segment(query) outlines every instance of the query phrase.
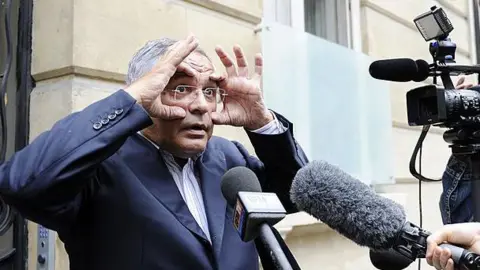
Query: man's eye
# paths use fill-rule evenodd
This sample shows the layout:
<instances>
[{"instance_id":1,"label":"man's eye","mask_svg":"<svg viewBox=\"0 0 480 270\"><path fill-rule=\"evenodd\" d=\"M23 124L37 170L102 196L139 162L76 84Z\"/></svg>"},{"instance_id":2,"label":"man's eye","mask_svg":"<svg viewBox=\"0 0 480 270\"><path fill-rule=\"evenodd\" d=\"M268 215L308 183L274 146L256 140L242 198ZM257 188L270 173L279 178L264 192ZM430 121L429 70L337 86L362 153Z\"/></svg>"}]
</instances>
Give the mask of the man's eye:
<instances>
[{"instance_id":1,"label":"man's eye","mask_svg":"<svg viewBox=\"0 0 480 270\"><path fill-rule=\"evenodd\" d=\"M177 91L175 92L183 93L189 90L187 88L186 86L177 86L175 90Z\"/></svg>"},{"instance_id":2,"label":"man's eye","mask_svg":"<svg viewBox=\"0 0 480 270\"><path fill-rule=\"evenodd\" d=\"M203 91L205 95L211 96L214 95L214 89L208 88L209 89L204 89Z\"/></svg>"}]
</instances>

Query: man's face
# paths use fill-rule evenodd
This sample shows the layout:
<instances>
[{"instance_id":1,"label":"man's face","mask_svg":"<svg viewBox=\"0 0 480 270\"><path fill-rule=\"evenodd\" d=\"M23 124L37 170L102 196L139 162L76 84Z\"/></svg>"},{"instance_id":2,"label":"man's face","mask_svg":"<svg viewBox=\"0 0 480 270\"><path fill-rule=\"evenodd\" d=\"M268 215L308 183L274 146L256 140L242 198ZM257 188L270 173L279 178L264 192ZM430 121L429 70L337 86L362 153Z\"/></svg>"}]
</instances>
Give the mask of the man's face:
<instances>
[{"instance_id":1,"label":"man's face","mask_svg":"<svg viewBox=\"0 0 480 270\"><path fill-rule=\"evenodd\" d=\"M179 158L188 158L203 151L213 132L213 125L210 114L216 110L218 101L207 94L214 93L207 89L216 89L217 83L208 78L214 71L213 65L207 57L197 52L192 52L183 62L188 65L197 72L195 76L190 76L186 74L178 72L172 77L161 96L163 104L168 105L182 107L186 112L186 117L182 119L172 120L153 119L154 125L144 131L144 134L157 143L163 148ZM206 89L208 91L201 92Z\"/></svg>"}]
</instances>

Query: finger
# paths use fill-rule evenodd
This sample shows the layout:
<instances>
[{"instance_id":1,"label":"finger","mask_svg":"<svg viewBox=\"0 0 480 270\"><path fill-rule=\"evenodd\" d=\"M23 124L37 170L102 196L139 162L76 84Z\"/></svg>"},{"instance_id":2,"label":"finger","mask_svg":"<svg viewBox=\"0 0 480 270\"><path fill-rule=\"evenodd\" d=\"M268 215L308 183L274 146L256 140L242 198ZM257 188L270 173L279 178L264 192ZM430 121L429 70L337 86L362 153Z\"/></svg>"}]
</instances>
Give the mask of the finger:
<instances>
[{"instance_id":1,"label":"finger","mask_svg":"<svg viewBox=\"0 0 480 270\"><path fill-rule=\"evenodd\" d=\"M473 87L473 84L463 84L461 85L456 87L457 91L459 89L467 89Z\"/></svg>"},{"instance_id":2,"label":"finger","mask_svg":"<svg viewBox=\"0 0 480 270\"><path fill-rule=\"evenodd\" d=\"M454 270L454 263L452 259L449 259L445 268L445 270Z\"/></svg>"},{"instance_id":3,"label":"finger","mask_svg":"<svg viewBox=\"0 0 480 270\"><path fill-rule=\"evenodd\" d=\"M236 58L238 69L238 74L239 76L248 77L248 66L247 61L241 48L239 45L235 45L233 49Z\"/></svg>"},{"instance_id":4,"label":"finger","mask_svg":"<svg viewBox=\"0 0 480 270\"><path fill-rule=\"evenodd\" d=\"M234 65L232 60L228 54L219 46L218 45L215 49L215 50L221 61L224 66L225 66L228 76L237 76L237 73L235 65Z\"/></svg>"},{"instance_id":5,"label":"finger","mask_svg":"<svg viewBox=\"0 0 480 270\"><path fill-rule=\"evenodd\" d=\"M187 64L183 62L179 64L177 68L177 72L182 72L189 76L194 77L199 73Z\"/></svg>"},{"instance_id":6,"label":"finger","mask_svg":"<svg viewBox=\"0 0 480 270\"><path fill-rule=\"evenodd\" d=\"M226 78L226 74L212 74L209 76L210 80L212 80L218 82L224 81Z\"/></svg>"},{"instance_id":7,"label":"finger","mask_svg":"<svg viewBox=\"0 0 480 270\"><path fill-rule=\"evenodd\" d=\"M185 58L198 47L198 40L192 35L188 35L187 39L178 41L178 42L168 49L162 62L170 64L176 67L181 63L182 63Z\"/></svg>"},{"instance_id":8,"label":"finger","mask_svg":"<svg viewBox=\"0 0 480 270\"><path fill-rule=\"evenodd\" d=\"M263 58L261 54L259 53L255 55L255 74L261 76L263 71Z\"/></svg>"},{"instance_id":9,"label":"finger","mask_svg":"<svg viewBox=\"0 0 480 270\"><path fill-rule=\"evenodd\" d=\"M437 269L443 269L443 268L440 263L440 258L442 251L442 249L438 247L436 247L434 251L432 260L433 264L433 266Z\"/></svg>"},{"instance_id":10,"label":"finger","mask_svg":"<svg viewBox=\"0 0 480 270\"><path fill-rule=\"evenodd\" d=\"M427 247L426 256L426 260L429 265L433 266L433 262L432 262L434 250L435 250L437 246L437 242L436 244L431 237L428 237L427 240Z\"/></svg>"},{"instance_id":11,"label":"finger","mask_svg":"<svg viewBox=\"0 0 480 270\"><path fill-rule=\"evenodd\" d=\"M467 85L463 84L462 85L456 86L457 91L458 90L467 88Z\"/></svg>"},{"instance_id":12,"label":"finger","mask_svg":"<svg viewBox=\"0 0 480 270\"><path fill-rule=\"evenodd\" d=\"M227 115L223 112L212 112L212 114L211 115L213 124L218 125L224 125L228 124L228 115Z\"/></svg>"},{"instance_id":13,"label":"finger","mask_svg":"<svg viewBox=\"0 0 480 270\"><path fill-rule=\"evenodd\" d=\"M182 108L180 107L163 105L161 108L162 112L161 110L160 116L161 115L163 119L168 120L181 119L185 117L186 115L186 111Z\"/></svg>"},{"instance_id":14,"label":"finger","mask_svg":"<svg viewBox=\"0 0 480 270\"><path fill-rule=\"evenodd\" d=\"M463 84L465 80L465 77L462 76L462 78L461 76L457 82L456 86L459 86Z\"/></svg>"},{"instance_id":15,"label":"finger","mask_svg":"<svg viewBox=\"0 0 480 270\"><path fill-rule=\"evenodd\" d=\"M442 267L442 269L445 269L448 261L450 259L451 255L451 254L450 250L446 249L444 249L441 251L440 258L440 264Z\"/></svg>"}]
</instances>

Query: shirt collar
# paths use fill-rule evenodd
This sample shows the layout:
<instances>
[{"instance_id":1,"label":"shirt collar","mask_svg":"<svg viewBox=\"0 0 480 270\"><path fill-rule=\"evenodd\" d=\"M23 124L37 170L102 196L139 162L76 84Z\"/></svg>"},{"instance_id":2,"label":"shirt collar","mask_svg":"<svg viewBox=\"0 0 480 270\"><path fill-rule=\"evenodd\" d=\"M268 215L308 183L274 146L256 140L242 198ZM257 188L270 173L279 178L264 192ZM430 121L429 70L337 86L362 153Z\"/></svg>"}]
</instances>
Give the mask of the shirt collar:
<instances>
[{"instance_id":1,"label":"shirt collar","mask_svg":"<svg viewBox=\"0 0 480 270\"><path fill-rule=\"evenodd\" d=\"M174 159L174 156L169 152L165 150L160 148L157 144L148 138L140 131L137 132L137 133L148 141L157 148L163 157L167 157L171 159ZM203 151L188 159L189 161L190 159L194 162L195 162L203 155L204 151Z\"/></svg>"}]
</instances>

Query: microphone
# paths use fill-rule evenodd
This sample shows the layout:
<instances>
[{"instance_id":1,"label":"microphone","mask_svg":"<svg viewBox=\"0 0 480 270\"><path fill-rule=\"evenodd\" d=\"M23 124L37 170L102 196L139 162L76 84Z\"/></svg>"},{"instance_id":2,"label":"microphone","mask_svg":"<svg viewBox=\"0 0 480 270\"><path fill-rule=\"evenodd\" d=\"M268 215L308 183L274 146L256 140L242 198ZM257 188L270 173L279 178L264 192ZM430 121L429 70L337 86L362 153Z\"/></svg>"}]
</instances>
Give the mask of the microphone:
<instances>
[{"instance_id":1,"label":"microphone","mask_svg":"<svg viewBox=\"0 0 480 270\"><path fill-rule=\"evenodd\" d=\"M405 212L402 206L391 200L378 195L367 185L354 178L337 167L324 161L313 161L298 171L292 183L290 194L291 200L296 204L297 208L310 214L341 234L361 246L365 246L373 250L375 256L380 256L382 252L393 251L403 256L412 262L418 258L425 258L427 244L426 240L430 233L407 221ZM469 251L449 244L443 244L439 246L449 248L452 253L452 258L455 263L465 269L480 269L480 256ZM398 260L390 265L386 265L385 261L374 266L382 266L378 269L398 269ZM393 258L398 254L389 253Z\"/></svg>"},{"instance_id":2,"label":"microphone","mask_svg":"<svg viewBox=\"0 0 480 270\"><path fill-rule=\"evenodd\" d=\"M288 270L300 269L297 264L293 256L288 249L285 244L281 245L278 233L276 235L271 227L286 216L286 211L275 193L263 193L257 177L254 172L247 168L241 167L235 167L227 171L222 178L221 187L222 193L228 204L234 208L233 224L243 242L247 242L255 239L255 243L259 254L265 269L277 269Z\"/></svg>"},{"instance_id":3,"label":"microphone","mask_svg":"<svg viewBox=\"0 0 480 270\"><path fill-rule=\"evenodd\" d=\"M393 59L380 60L372 62L369 68L369 72L372 77L381 80L401 82L406 82L411 81L420 82L428 78L429 74L429 65L426 61L422 60L414 60L407 58L399 58Z\"/></svg>"},{"instance_id":4,"label":"microphone","mask_svg":"<svg viewBox=\"0 0 480 270\"><path fill-rule=\"evenodd\" d=\"M370 260L373 266L378 269L385 270L401 270L406 268L414 261L407 257L397 252L393 248L385 251L380 251L370 250L369 253Z\"/></svg>"}]
</instances>

